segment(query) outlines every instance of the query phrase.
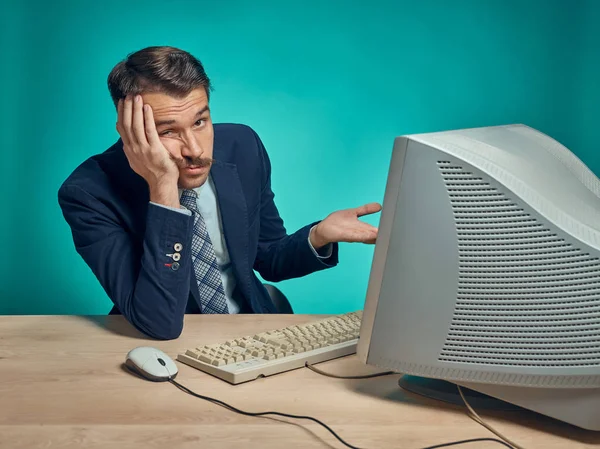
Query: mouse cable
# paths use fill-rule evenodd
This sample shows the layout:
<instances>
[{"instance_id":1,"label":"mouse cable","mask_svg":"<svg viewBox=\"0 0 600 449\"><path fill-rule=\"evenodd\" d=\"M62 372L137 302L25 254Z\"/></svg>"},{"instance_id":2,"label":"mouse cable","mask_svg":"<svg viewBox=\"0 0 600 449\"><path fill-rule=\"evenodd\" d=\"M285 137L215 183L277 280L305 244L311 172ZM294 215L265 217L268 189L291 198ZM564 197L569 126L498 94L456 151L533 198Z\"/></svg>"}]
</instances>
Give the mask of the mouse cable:
<instances>
[{"instance_id":1,"label":"mouse cable","mask_svg":"<svg viewBox=\"0 0 600 449\"><path fill-rule=\"evenodd\" d=\"M465 444L473 442L488 441L494 441L503 445L511 449L524 449L524 448L516 444L503 435L488 424L483 421L483 420L470 405L462 393L461 387L457 385L460 394L468 410L467 415L472 419L498 436L501 440L493 438L483 438L464 440L427 447L422 449L434 449L453 446L461 444ZM328 377L340 379L366 379L390 375L401 374L397 372L393 371L388 371L365 375L343 376L325 372L306 362L305 366L316 373Z\"/></svg>"},{"instance_id":2,"label":"mouse cable","mask_svg":"<svg viewBox=\"0 0 600 449\"><path fill-rule=\"evenodd\" d=\"M184 392L193 396L224 407L225 408L243 415L258 417L266 415L276 415L291 418L312 420L326 429L339 441L346 446L352 449L361 449L346 442L334 431L328 426L326 424L315 418L308 416L295 415L271 411L267 412L247 412L236 408L228 404L223 401L196 393L179 383L173 379L169 379L168 381ZM511 449L513 449L511 446L500 440L493 438L478 438L474 439L464 440L430 446L422 449L435 449L482 441L491 441L499 443Z\"/></svg>"},{"instance_id":3,"label":"mouse cable","mask_svg":"<svg viewBox=\"0 0 600 449\"><path fill-rule=\"evenodd\" d=\"M478 442L482 442L486 441L498 443L510 449L515 449L505 442L499 439L495 438L474 438L472 439L462 440L448 443L444 443L436 445L423 448L421 449L436 449L443 448L465 444Z\"/></svg>"},{"instance_id":4,"label":"mouse cable","mask_svg":"<svg viewBox=\"0 0 600 449\"><path fill-rule=\"evenodd\" d=\"M339 435L323 422L315 418L308 416L295 415L271 411L263 412L247 412L236 408L222 401L206 396L201 395L196 393L172 379L169 379L170 382L183 391L193 396L222 406L230 410L243 415L258 417L266 415L275 415L290 418L310 420L322 426L326 429L339 441L346 446L352 449L362 449L348 443L342 439Z\"/></svg>"}]
</instances>

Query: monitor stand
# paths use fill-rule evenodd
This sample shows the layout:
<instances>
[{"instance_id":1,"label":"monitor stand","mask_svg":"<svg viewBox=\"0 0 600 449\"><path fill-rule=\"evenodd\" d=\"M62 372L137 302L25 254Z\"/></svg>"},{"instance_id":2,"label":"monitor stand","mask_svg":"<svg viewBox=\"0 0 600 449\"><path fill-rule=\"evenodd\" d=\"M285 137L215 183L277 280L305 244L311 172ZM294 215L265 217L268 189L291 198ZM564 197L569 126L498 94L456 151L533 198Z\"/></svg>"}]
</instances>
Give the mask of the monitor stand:
<instances>
[{"instance_id":1,"label":"monitor stand","mask_svg":"<svg viewBox=\"0 0 600 449\"><path fill-rule=\"evenodd\" d=\"M441 380L408 375L403 375L399 380L398 384L402 389L425 397L457 405L464 406L464 402L458 391L457 385L450 382ZM493 410L510 411L521 410L520 407L461 386L464 395L469 404L476 410Z\"/></svg>"}]
</instances>

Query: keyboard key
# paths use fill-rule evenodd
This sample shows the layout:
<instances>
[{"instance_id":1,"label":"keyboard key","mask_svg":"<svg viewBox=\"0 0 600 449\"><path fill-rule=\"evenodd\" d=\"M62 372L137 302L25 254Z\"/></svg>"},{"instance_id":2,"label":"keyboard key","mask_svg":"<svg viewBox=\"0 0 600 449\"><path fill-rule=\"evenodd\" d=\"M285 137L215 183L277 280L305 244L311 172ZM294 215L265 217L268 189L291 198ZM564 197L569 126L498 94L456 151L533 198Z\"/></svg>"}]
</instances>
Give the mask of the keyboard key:
<instances>
[{"instance_id":1,"label":"keyboard key","mask_svg":"<svg viewBox=\"0 0 600 449\"><path fill-rule=\"evenodd\" d=\"M187 355L196 359L199 359L197 358L201 355L198 352L194 351L188 349L187 351L186 349L186 355Z\"/></svg>"}]
</instances>

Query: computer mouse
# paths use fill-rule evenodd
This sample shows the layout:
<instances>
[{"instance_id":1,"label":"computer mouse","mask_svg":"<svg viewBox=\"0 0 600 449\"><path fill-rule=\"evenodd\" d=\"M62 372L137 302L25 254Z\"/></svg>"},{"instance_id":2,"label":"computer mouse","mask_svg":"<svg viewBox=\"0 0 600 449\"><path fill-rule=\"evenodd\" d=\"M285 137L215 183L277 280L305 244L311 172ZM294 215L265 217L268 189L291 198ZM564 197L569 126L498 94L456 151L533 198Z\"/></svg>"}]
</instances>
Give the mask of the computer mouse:
<instances>
[{"instance_id":1,"label":"computer mouse","mask_svg":"<svg viewBox=\"0 0 600 449\"><path fill-rule=\"evenodd\" d=\"M149 380L158 382L165 381L175 378L178 372L178 368L172 359L162 351L156 348L143 346L131 350L127 355L125 365L131 370Z\"/></svg>"}]
</instances>

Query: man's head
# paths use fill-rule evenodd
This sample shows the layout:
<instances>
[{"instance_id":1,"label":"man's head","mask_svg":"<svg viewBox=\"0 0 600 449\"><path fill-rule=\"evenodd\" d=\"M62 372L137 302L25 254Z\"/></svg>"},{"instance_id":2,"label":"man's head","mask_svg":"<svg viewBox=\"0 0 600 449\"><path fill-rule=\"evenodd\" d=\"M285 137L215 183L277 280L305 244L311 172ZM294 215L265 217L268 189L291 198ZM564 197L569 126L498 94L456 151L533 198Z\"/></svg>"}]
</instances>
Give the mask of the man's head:
<instances>
[{"instance_id":1,"label":"man's head","mask_svg":"<svg viewBox=\"0 0 600 449\"><path fill-rule=\"evenodd\" d=\"M179 187L187 189L198 187L206 181L213 153L213 130L209 107L210 82L200 61L187 52L173 47L149 47L131 54L113 68L108 78L108 88L116 108L120 99L130 96L141 95L143 103L151 106L157 131L162 144L172 155L184 161L180 165Z\"/></svg>"}]
</instances>

